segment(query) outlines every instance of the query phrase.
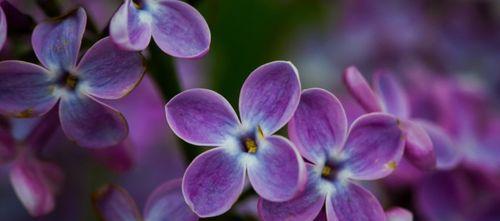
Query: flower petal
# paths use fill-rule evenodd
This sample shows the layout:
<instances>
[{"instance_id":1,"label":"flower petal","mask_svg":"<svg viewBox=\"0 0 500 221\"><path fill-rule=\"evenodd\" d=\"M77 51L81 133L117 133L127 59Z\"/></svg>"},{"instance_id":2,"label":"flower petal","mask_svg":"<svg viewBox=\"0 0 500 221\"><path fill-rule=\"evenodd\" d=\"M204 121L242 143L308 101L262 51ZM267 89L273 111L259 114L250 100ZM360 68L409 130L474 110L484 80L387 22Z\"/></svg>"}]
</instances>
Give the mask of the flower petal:
<instances>
[{"instance_id":1,"label":"flower petal","mask_svg":"<svg viewBox=\"0 0 500 221\"><path fill-rule=\"evenodd\" d=\"M86 25L87 17L84 8L78 8L78 9L63 17L38 24L35 28L32 35L32 44L35 54L43 65L50 70L63 70L67 71L71 70L75 67L83 35Z\"/></svg>"},{"instance_id":2,"label":"flower petal","mask_svg":"<svg viewBox=\"0 0 500 221\"><path fill-rule=\"evenodd\" d=\"M0 63L0 113L8 116L19 117L33 117L40 116L48 112L57 102L58 98L53 94L54 90L50 77L46 70L39 66L30 63L19 61L4 61Z\"/></svg>"},{"instance_id":3,"label":"flower petal","mask_svg":"<svg viewBox=\"0 0 500 221\"><path fill-rule=\"evenodd\" d=\"M429 136L433 144L434 150L436 157L436 168L444 170L445 169L451 169L455 167L460 163L462 158L462 154L454 144L450 137L443 129L436 125L430 122L424 121L419 121L420 124L424 129Z\"/></svg>"},{"instance_id":4,"label":"flower petal","mask_svg":"<svg viewBox=\"0 0 500 221\"><path fill-rule=\"evenodd\" d=\"M194 8L188 4L181 1L169 0L160 1L156 7L152 12L153 20L153 27L152 34L155 41L160 48L166 53L175 57L182 58L195 58L200 57L207 53L209 49L211 40L210 31L208 25L201 14Z\"/></svg>"},{"instance_id":5,"label":"flower petal","mask_svg":"<svg viewBox=\"0 0 500 221\"><path fill-rule=\"evenodd\" d=\"M92 152L93 156L101 163L108 167L110 169L117 172L124 172L130 170L134 165L136 160L135 156L136 156L135 146L132 143L129 138L128 138L116 145L108 147L101 149L93 149Z\"/></svg>"},{"instance_id":6,"label":"flower petal","mask_svg":"<svg viewBox=\"0 0 500 221\"><path fill-rule=\"evenodd\" d=\"M429 170L435 168L436 164L436 156L434 150L433 143L430 137L421 125L417 122L406 120L402 122L402 127L406 134L405 157L407 157L409 161L417 167L424 170Z\"/></svg>"},{"instance_id":7,"label":"flower petal","mask_svg":"<svg viewBox=\"0 0 500 221\"><path fill-rule=\"evenodd\" d=\"M397 81L392 74L384 71L379 71L374 74L373 79L373 84L374 90L380 98L385 112L390 113L402 118L409 118L410 114L409 100L405 92Z\"/></svg>"},{"instance_id":8,"label":"flower petal","mask_svg":"<svg viewBox=\"0 0 500 221\"><path fill-rule=\"evenodd\" d=\"M105 221L138 221L142 220L140 213L134 201L127 191L121 187L109 184L102 187L97 191L93 193L92 198L93 203L94 207L97 211L100 218Z\"/></svg>"},{"instance_id":9,"label":"flower petal","mask_svg":"<svg viewBox=\"0 0 500 221\"><path fill-rule=\"evenodd\" d=\"M183 92L177 95L168 102L165 107L167 122L175 134L187 142L197 145L204 146L215 146L222 145L226 139L234 133L238 126L238 117L229 103L224 97L210 90L204 89L191 89Z\"/></svg>"},{"instance_id":10,"label":"flower petal","mask_svg":"<svg viewBox=\"0 0 500 221\"><path fill-rule=\"evenodd\" d=\"M5 14L2 8L0 6L0 51L2 48L4 43L5 43L7 35L7 23L6 19Z\"/></svg>"},{"instance_id":11,"label":"flower petal","mask_svg":"<svg viewBox=\"0 0 500 221\"><path fill-rule=\"evenodd\" d=\"M59 113L61 122L61 126L64 132L69 139L74 141L79 145L84 147L95 148L107 147L115 145L125 139L128 133L128 127L125 119L122 114L108 106L86 95L80 94L75 94L62 97L59 108Z\"/></svg>"},{"instance_id":12,"label":"flower petal","mask_svg":"<svg viewBox=\"0 0 500 221\"><path fill-rule=\"evenodd\" d=\"M193 160L187 169L184 176L182 185L184 197L187 203L196 214L201 217L210 217L217 216L224 213L229 210L236 201L241 193L243 189L245 181L245 169L244 165L240 160L238 156L228 152L225 148L214 148L203 153Z\"/></svg>"},{"instance_id":13,"label":"flower petal","mask_svg":"<svg viewBox=\"0 0 500 221\"><path fill-rule=\"evenodd\" d=\"M379 113L373 113L364 115L357 119L351 126L349 133L343 152L343 156L346 159L345 166L351 174L351 178L365 180L371 180L381 178L387 176L396 168L397 164L401 158L404 150L404 140L403 133L399 127L400 125L399 120L390 115Z\"/></svg>"},{"instance_id":14,"label":"flower petal","mask_svg":"<svg viewBox=\"0 0 500 221\"><path fill-rule=\"evenodd\" d=\"M413 221L413 215L410 211L403 208L395 207L396 208L392 208L386 212L387 221Z\"/></svg>"},{"instance_id":15,"label":"flower petal","mask_svg":"<svg viewBox=\"0 0 500 221\"><path fill-rule=\"evenodd\" d=\"M123 49L138 51L145 49L149 44L151 38L152 32L151 19L149 13L145 11L139 10L133 5L132 0L125 0L124 4L122 4L118 10L113 16L110 22L110 35L113 41Z\"/></svg>"},{"instance_id":16,"label":"flower petal","mask_svg":"<svg viewBox=\"0 0 500 221\"><path fill-rule=\"evenodd\" d=\"M14 159L16 155L16 152L15 141L11 133L12 127L11 129L10 123L8 120L0 116L0 165L1 165Z\"/></svg>"},{"instance_id":17,"label":"flower petal","mask_svg":"<svg viewBox=\"0 0 500 221\"><path fill-rule=\"evenodd\" d=\"M303 91L301 97L299 105L293 117L290 121L288 127L288 133L291 139L297 147L301 154L310 161L315 163L324 162L334 149L340 149L345 141L347 130L347 120L345 112L339 100L332 94L325 90L316 88L314 89L308 89Z\"/></svg>"},{"instance_id":18,"label":"flower petal","mask_svg":"<svg viewBox=\"0 0 500 221\"><path fill-rule=\"evenodd\" d=\"M344 72L344 82L347 88L351 94L367 112L378 112L382 111L382 106L378 97L356 67L350 65Z\"/></svg>"},{"instance_id":19,"label":"flower petal","mask_svg":"<svg viewBox=\"0 0 500 221\"><path fill-rule=\"evenodd\" d=\"M112 42L110 38L104 38L92 46L83 57L78 66L77 71L79 79L83 85L85 91L93 96L105 99L117 99L124 96L137 86L144 75L145 68L142 57L139 53L120 49Z\"/></svg>"},{"instance_id":20,"label":"flower petal","mask_svg":"<svg viewBox=\"0 0 500 221\"><path fill-rule=\"evenodd\" d=\"M292 63L283 61L275 61L261 66L254 70L246 80L240 92L239 109L243 125L250 127L255 127L260 126L265 135L271 135L285 125L292 117L299 103L301 87L297 70Z\"/></svg>"},{"instance_id":21,"label":"flower petal","mask_svg":"<svg viewBox=\"0 0 500 221\"><path fill-rule=\"evenodd\" d=\"M182 179L176 179L165 183L158 187L149 197L145 207L144 214L145 221L197 221L198 217L191 210L185 202L182 192Z\"/></svg>"},{"instance_id":22,"label":"flower petal","mask_svg":"<svg viewBox=\"0 0 500 221\"><path fill-rule=\"evenodd\" d=\"M338 221L385 221L386 219L383 209L378 201L370 192L354 183L344 183L346 184L336 183L336 191L329 195L326 200L326 209L327 219L333 221L333 220Z\"/></svg>"},{"instance_id":23,"label":"flower petal","mask_svg":"<svg viewBox=\"0 0 500 221\"><path fill-rule=\"evenodd\" d=\"M260 197L270 201L281 202L289 200L299 193L303 189L306 181L306 173L304 164L298 152L294 148L292 143L283 137L277 136L269 136L266 140L259 143L259 148L255 154L255 160L248 164L248 173L249 179L254 189Z\"/></svg>"}]
</instances>

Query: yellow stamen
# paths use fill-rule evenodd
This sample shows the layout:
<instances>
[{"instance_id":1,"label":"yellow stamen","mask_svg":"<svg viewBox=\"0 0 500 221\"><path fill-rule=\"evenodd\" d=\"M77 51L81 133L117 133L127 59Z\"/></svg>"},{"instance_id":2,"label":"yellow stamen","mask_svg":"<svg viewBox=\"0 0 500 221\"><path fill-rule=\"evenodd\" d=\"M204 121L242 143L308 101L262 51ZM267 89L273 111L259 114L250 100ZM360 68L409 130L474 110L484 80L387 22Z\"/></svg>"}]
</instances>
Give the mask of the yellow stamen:
<instances>
[{"instance_id":1,"label":"yellow stamen","mask_svg":"<svg viewBox=\"0 0 500 221\"><path fill-rule=\"evenodd\" d=\"M32 117L34 112L33 113L33 109L29 108L25 110L24 110L16 115L16 117L21 118L28 118Z\"/></svg>"},{"instance_id":2,"label":"yellow stamen","mask_svg":"<svg viewBox=\"0 0 500 221\"><path fill-rule=\"evenodd\" d=\"M324 177L326 177L330 175L332 170L329 166L324 166L321 172L321 175Z\"/></svg>"},{"instance_id":3,"label":"yellow stamen","mask_svg":"<svg viewBox=\"0 0 500 221\"><path fill-rule=\"evenodd\" d=\"M392 170L396 169L397 165L398 164L394 161L392 161L386 164L387 168L391 169Z\"/></svg>"},{"instance_id":4,"label":"yellow stamen","mask_svg":"<svg viewBox=\"0 0 500 221\"><path fill-rule=\"evenodd\" d=\"M70 75L68 75L65 80L65 85L69 88L75 88L78 80L76 76Z\"/></svg>"},{"instance_id":5,"label":"yellow stamen","mask_svg":"<svg viewBox=\"0 0 500 221\"><path fill-rule=\"evenodd\" d=\"M264 138L264 134L261 127L259 126L257 127L258 133L259 138Z\"/></svg>"},{"instance_id":6,"label":"yellow stamen","mask_svg":"<svg viewBox=\"0 0 500 221\"><path fill-rule=\"evenodd\" d=\"M250 139L251 138L246 138L245 141L245 146L247 150L248 153L255 153L257 150L257 146L254 140Z\"/></svg>"}]
</instances>

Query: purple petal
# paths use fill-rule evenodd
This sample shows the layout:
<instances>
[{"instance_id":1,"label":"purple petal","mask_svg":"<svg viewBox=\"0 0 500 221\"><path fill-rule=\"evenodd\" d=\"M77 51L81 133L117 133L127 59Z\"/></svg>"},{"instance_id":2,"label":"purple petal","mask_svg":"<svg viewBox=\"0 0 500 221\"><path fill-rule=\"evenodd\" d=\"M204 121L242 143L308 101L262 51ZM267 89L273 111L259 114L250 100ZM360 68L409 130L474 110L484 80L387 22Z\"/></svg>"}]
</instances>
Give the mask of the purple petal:
<instances>
[{"instance_id":1,"label":"purple petal","mask_svg":"<svg viewBox=\"0 0 500 221\"><path fill-rule=\"evenodd\" d=\"M351 126L347 140L342 155L346 159L345 166L351 174L351 178L365 180L371 180L381 178L387 176L396 168L397 164L401 158L404 150L404 138L400 126L399 120L391 115L376 113L364 115L357 119Z\"/></svg>"},{"instance_id":2,"label":"purple petal","mask_svg":"<svg viewBox=\"0 0 500 221\"><path fill-rule=\"evenodd\" d=\"M264 140L255 154L255 160L248 164L248 173L249 179L254 189L260 197L270 201L280 202L289 200L295 196L300 191L304 188L306 177L305 167L300 155L294 148L292 143L283 137L277 136L270 136Z\"/></svg>"},{"instance_id":3,"label":"purple petal","mask_svg":"<svg viewBox=\"0 0 500 221\"><path fill-rule=\"evenodd\" d=\"M405 92L397 81L392 74L384 71L380 71L375 73L373 77L373 84L374 90L379 96L383 104L384 111L395 115L402 118L408 118L410 114L409 100Z\"/></svg>"},{"instance_id":4,"label":"purple petal","mask_svg":"<svg viewBox=\"0 0 500 221\"><path fill-rule=\"evenodd\" d=\"M130 51L126 51L118 48L109 38L104 38L93 45L83 57L77 68L78 75L81 79L81 84L83 84L86 92L96 97L107 99L117 99L124 96L137 86L144 74L145 68L142 56L138 53Z\"/></svg>"},{"instance_id":5,"label":"purple petal","mask_svg":"<svg viewBox=\"0 0 500 221\"><path fill-rule=\"evenodd\" d=\"M338 221L385 221L386 219L383 209L378 201L370 192L354 183L344 183L346 184L336 183L336 191L328 196L326 200L326 209L327 219L333 221L333 220Z\"/></svg>"},{"instance_id":6,"label":"purple petal","mask_svg":"<svg viewBox=\"0 0 500 221\"><path fill-rule=\"evenodd\" d=\"M406 134L405 158L406 156L409 161L417 167L424 170L429 170L435 168L436 164L436 156L434 150L433 143L430 137L421 125L417 122L410 121L406 120L407 121L402 121L402 127Z\"/></svg>"},{"instance_id":7,"label":"purple petal","mask_svg":"<svg viewBox=\"0 0 500 221\"><path fill-rule=\"evenodd\" d=\"M139 10L133 5L132 0L125 0L124 4L122 4L118 10L113 16L110 23L110 30L109 28L111 39L123 49L138 51L145 49L149 44L151 37L152 33L151 18L148 12Z\"/></svg>"},{"instance_id":8,"label":"purple petal","mask_svg":"<svg viewBox=\"0 0 500 221\"><path fill-rule=\"evenodd\" d=\"M47 71L41 67L30 63L19 61L4 61L0 63L0 113L8 116L19 117L33 117L40 116L46 113L54 106L58 99L54 94L55 88Z\"/></svg>"},{"instance_id":9,"label":"purple petal","mask_svg":"<svg viewBox=\"0 0 500 221\"><path fill-rule=\"evenodd\" d=\"M243 124L249 127L255 127L260 126L265 135L269 135L274 133L286 124L292 117L299 103L300 97L300 92L301 88L297 70L292 63L283 61L275 61L261 66L252 72L243 85L240 94L239 109Z\"/></svg>"},{"instance_id":10,"label":"purple petal","mask_svg":"<svg viewBox=\"0 0 500 221\"><path fill-rule=\"evenodd\" d=\"M201 14L194 8L188 4L181 1L169 0L161 1L156 5L152 12L153 20L153 27L152 34L155 41L160 48L166 53L175 57L184 58L195 58L200 57L207 53L209 49L211 39L209 27Z\"/></svg>"},{"instance_id":11,"label":"purple petal","mask_svg":"<svg viewBox=\"0 0 500 221\"><path fill-rule=\"evenodd\" d=\"M97 211L100 218L105 221L137 221L142 220L140 213L135 203L135 202L126 190L118 186L110 184L102 187L97 191L93 193L92 198L93 203L94 207Z\"/></svg>"},{"instance_id":12,"label":"purple petal","mask_svg":"<svg viewBox=\"0 0 500 221\"><path fill-rule=\"evenodd\" d=\"M85 11L82 7L63 17L38 24L34 30L32 36L32 44L35 54L43 65L50 70L63 70L67 71L72 69L76 64L77 59L87 19Z\"/></svg>"},{"instance_id":13,"label":"purple petal","mask_svg":"<svg viewBox=\"0 0 500 221\"><path fill-rule=\"evenodd\" d=\"M0 6L0 50L1 50L6 40L7 34L7 23L6 19L5 14L2 8Z\"/></svg>"},{"instance_id":14,"label":"purple petal","mask_svg":"<svg viewBox=\"0 0 500 221\"><path fill-rule=\"evenodd\" d=\"M196 214L201 217L211 217L220 215L229 210L236 201L243 190L245 178L245 167L238 157L224 148L214 148L203 153L193 160L187 169L184 176L182 185L183 193L187 203Z\"/></svg>"},{"instance_id":15,"label":"purple petal","mask_svg":"<svg viewBox=\"0 0 500 221\"><path fill-rule=\"evenodd\" d=\"M461 161L462 155L458 148L453 143L450 137L443 129L436 125L430 122L425 121L419 121L420 125L424 128L426 132L429 136L433 144L434 149L436 157L436 167L439 169L451 169L457 166Z\"/></svg>"},{"instance_id":16,"label":"purple petal","mask_svg":"<svg viewBox=\"0 0 500 221\"><path fill-rule=\"evenodd\" d=\"M413 215L410 211L403 208L395 207L397 208L392 208L386 212L387 221L413 221Z\"/></svg>"},{"instance_id":17,"label":"purple petal","mask_svg":"<svg viewBox=\"0 0 500 221\"><path fill-rule=\"evenodd\" d=\"M381 102L378 97L370 87L366 80L361 74L357 68L353 66L347 68L344 72L344 82L347 88L351 94L358 102L367 112L378 112L382 111Z\"/></svg>"},{"instance_id":18,"label":"purple petal","mask_svg":"<svg viewBox=\"0 0 500 221\"><path fill-rule=\"evenodd\" d=\"M16 146L15 141L11 133L12 128L11 127L8 120L3 118L4 117L0 117L0 165L1 165L14 159L16 155Z\"/></svg>"},{"instance_id":19,"label":"purple petal","mask_svg":"<svg viewBox=\"0 0 500 221\"><path fill-rule=\"evenodd\" d=\"M136 154L135 147L129 139L125 139L124 141L119 143L119 144L101 149L93 149L92 152L94 156L98 161L106 166L110 169L119 172L124 172L130 170L134 165L136 160L135 158Z\"/></svg>"},{"instance_id":20,"label":"purple petal","mask_svg":"<svg viewBox=\"0 0 500 221\"><path fill-rule=\"evenodd\" d=\"M144 213L145 221L197 221L198 217L191 210L185 202L182 192L182 179L176 179L165 183L158 187L149 197L145 207Z\"/></svg>"},{"instance_id":21,"label":"purple petal","mask_svg":"<svg viewBox=\"0 0 500 221\"><path fill-rule=\"evenodd\" d=\"M95 148L107 147L115 145L125 139L128 133L128 127L125 119L122 114L108 106L88 96L81 94L75 94L62 97L59 108L59 113L61 122L61 126L64 132L69 139L74 141L79 145L84 147Z\"/></svg>"},{"instance_id":22,"label":"purple petal","mask_svg":"<svg viewBox=\"0 0 500 221\"><path fill-rule=\"evenodd\" d=\"M299 105L293 117L290 121L288 127L288 133L291 139L297 147L301 154L310 161L315 163L324 162L334 149L340 149L345 140L347 131L347 120L346 115L341 103L334 95L327 91L322 89L307 89L302 93Z\"/></svg>"},{"instance_id":23,"label":"purple petal","mask_svg":"<svg viewBox=\"0 0 500 221\"><path fill-rule=\"evenodd\" d=\"M167 121L170 127L176 135L180 137L187 142L197 145L204 146L215 146L222 145L226 139L230 137L235 132L239 125L238 118L236 114L231 106L224 97L210 90L204 89L192 89L183 92L177 95L168 102L165 107Z\"/></svg>"}]
</instances>

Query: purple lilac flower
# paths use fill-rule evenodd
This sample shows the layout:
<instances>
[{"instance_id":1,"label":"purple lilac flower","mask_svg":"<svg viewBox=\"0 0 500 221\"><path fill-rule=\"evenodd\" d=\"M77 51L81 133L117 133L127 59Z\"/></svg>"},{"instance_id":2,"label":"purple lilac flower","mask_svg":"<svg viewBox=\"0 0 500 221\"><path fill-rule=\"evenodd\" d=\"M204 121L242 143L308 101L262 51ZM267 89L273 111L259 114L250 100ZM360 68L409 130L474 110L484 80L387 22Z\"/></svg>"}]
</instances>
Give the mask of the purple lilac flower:
<instances>
[{"instance_id":1,"label":"purple lilac flower","mask_svg":"<svg viewBox=\"0 0 500 221\"><path fill-rule=\"evenodd\" d=\"M364 220L385 220L385 215L383 209L375 197L369 191L352 181L374 180L387 176L392 172L403 155L404 147L404 135L400 128L400 121L392 115L381 113L373 113L364 115L353 122L348 131L347 118L341 103L334 95L322 89L307 89L302 94L299 106L295 114L289 123L288 129L290 138L296 145L303 157L310 162L306 164L308 175L306 189L297 197L287 202L271 202L262 198L259 203L259 212L262 220L295 220L299 221L312 220L325 208L327 220L333 221Z\"/></svg>"},{"instance_id":2,"label":"purple lilac flower","mask_svg":"<svg viewBox=\"0 0 500 221\"><path fill-rule=\"evenodd\" d=\"M1 50L6 40L7 34L7 23L5 14L1 6L0 9L0 50Z\"/></svg>"},{"instance_id":3,"label":"purple lilac flower","mask_svg":"<svg viewBox=\"0 0 500 221\"><path fill-rule=\"evenodd\" d=\"M211 40L209 27L201 14L195 9L188 4L177 0L162 0L158 1L150 0L125 0L124 4L122 5L113 17L110 24L110 33L113 40L124 49L133 50L142 50L147 47L152 37L160 48L166 53L173 56L181 58L193 58L200 57L208 52Z\"/></svg>"},{"instance_id":4,"label":"purple lilac flower","mask_svg":"<svg viewBox=\"0 0 500 221\"><path fill-rule=\"evenodd\" d=\"M103 147L115 145L127 137L128 129L126 121L120 113L97 100L98 99L117 99L126 95L137 85L144 73L144 67L141 54L133 52L120 50L108 37L99 41L90 48L77 65L77 58L86 23L86 12L81 8L61 18L41 23L35 28L32 37L32 44L36 55L44 67L21 61L0 61L0 113L10 116L19 117L31 117L43 115L59 102L59 114L62 128L67 137L83 147Z\"/></svg>"},{"instance_id":5,"label":"purple lilac flower","mask_svg":"<svg viewBox=\"0 0 500 221\"><path fill-rule=\"evenodd\" d=\"M395 207L397 208L392 208L387 211L386 212L387 221L413 221L413 214L409 211L403 208Z\"/></svg>"},{"instance_id":6,"label":"purple lilac flower","mask_svg":"<svg viewBox=\"0 0 500 221\"><path fill-rule=\"evenodd\" d=\"M159 186L149 197L143 212L143 216L141 215L137 206L132 198L125 189L115 185L107 185L99 189L93 196L94 205L99 214L100 218L105 221L162 221L167 220L190 221L195 221L199 218L190 209L185 202L182 194L181 179L177 179L165 183Z\"/></svg>"},{"instance_id":7,"label":"purple lilac flower","mask_svg":"<svg viewBox=\"0 0 500 221\"><path fill-rule=\"evenodd\" d=\"M185 173L183 181L183 192L189 206L201 217L217 216L229 210L243 190L245 182L245 174L248 173L249 180L255 191L262 197L271 201L286 201L295 196L303 187L305 183L305 168L298 152L287 139L273 134L287 123L295 111L299 102L301 88L297 70L290 62L276 61L261 66L251 73L244 83L240 93L239 108L241 123L230 104L220 95L210 90L202 89L193 89L185 91L174 97L165 107L167 120L174 133L185 141L195 145L218 147L207 151L195 158Z\"/></svg>"}]
</instances>

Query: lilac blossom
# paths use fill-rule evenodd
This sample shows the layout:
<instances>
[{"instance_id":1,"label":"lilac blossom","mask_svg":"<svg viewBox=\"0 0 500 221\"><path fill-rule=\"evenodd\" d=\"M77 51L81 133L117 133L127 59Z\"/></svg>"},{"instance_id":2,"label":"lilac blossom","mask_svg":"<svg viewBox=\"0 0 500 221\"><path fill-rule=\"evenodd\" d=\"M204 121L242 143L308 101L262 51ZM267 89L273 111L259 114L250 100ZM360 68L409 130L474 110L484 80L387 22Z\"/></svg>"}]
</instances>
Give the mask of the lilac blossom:
<instances>
[{"instance_id":1,"label":"lilac blossom","mask_svg":"<svg viewBox=\"0 0 500 221\"><path fill-rule=\"evenodd\" d=\"M167 120L174 133L185 141L195 145L204 146L218 146L207 151L195 158L185 173L183 181L183 192L189 206L201 217L217 216L229 210L243 190L245 182L245 174L248 173L249 180L255 191L262 197L271 201L286 201L295 196L303 187L305 183L305 169L304 164L293 144L284 138L273 134L287 123L295 111L299 102L301 86L296 68L290 62L276 61L261 66L252 72L243 85L240 93L239 108L241 123L230 104L220 95L210 90L202 89L193 89L182 92L167 103L165 107Z\"/></svg>"},{"instance_id":2,"label":"lilac blossom","mask_svg":"<svg viewBox=\"0 0 500 221\"><path fill-rule=\"evenodd\" d=\"M387 221L413 221L413 214L409 211L403 208L397 207L393 208L392 208L387 211L386 212Z\"/></svg>"},{"instance_id":3,"label":"lilac blossom","mask_svg":"<svg viewBox=\"0 0 500 221\"><path fill-rule=\"evenodd\" d=\"M0 62L0 113L15 117L33 117L43 115L51 109L58 103L61 126L67 137L81 146L90 147L105 147L115 145L124 139L129 132L125 118L117 111L104 104L96 99L117 99L126 95L138 84L144 73L144 67L142 57L139 53L121 50L108 38L101 39L89 49L77 65L77 58L86 23L86 12L80 8L65 16L55 20L50 20L37 25L32 35L32 44L36 55L44 67L16 60Z\"/></svg>"},{"instance_id":4,"label":"lilac blossom","mask_svg":"<svg viewBox=\"0 0 500 221\"><path fill-rule=\"evenodd\" d=\"M258 208L262 220L295 220L299 221L312 220L319 215L323 207L326 211L326 218L331 221L366 220L385 221L385 214L377 199L368 191L353 181L375 180L389 175L396 167L403 154L404 148L404 135L400 127L400 121L392 115L381 113L374 113L363 115L353 122L348 131L347 118L341 103L334 95L322 89L307 89L302 94L299 106L295 114L289 123L288 129L290 138L296 145L303 157L310 162L306 164L308 175L306 189L298 196L287 202L272 202L264 199L260 200Z\"/></svg>"},{"instance_id":5,"label":"lilac blossom","mask_svg":"<svg viewBox=\"0 0 500 221\"><path fill-rule=\"evenodd\" d=\"M110 34L113 40L124 49L133 50L142 50L147 47L152 37L161 50L166 53L175 57L182 58L193 58L200 57L208 52L211 40L209 27L203 17L198 11L188 4L177 0L125 0L112 19L110 25Z\"/></svg>"}]
</instances>

